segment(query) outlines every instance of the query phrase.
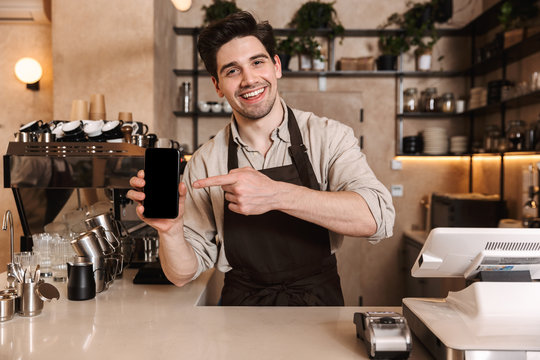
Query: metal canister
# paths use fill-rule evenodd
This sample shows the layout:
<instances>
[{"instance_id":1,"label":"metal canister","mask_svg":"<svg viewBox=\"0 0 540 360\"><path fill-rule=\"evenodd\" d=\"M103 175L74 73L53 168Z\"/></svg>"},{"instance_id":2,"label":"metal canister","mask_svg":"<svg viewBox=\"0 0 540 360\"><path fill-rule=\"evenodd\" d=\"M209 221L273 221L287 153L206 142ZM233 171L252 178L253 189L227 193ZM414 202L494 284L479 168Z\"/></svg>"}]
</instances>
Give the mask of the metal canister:
<instances>
[{"instance_id":1,"label":"metal canister","mask_svg":"<svg viewBox=\"0 0 540 360\"><path fill-rule=\"evenodd\" d=\"M180 88L179 94L179 98L182 111L185 112L190 112L191 110L191 86L190 82L183 82Z\"/></svg>"}]
</instances>

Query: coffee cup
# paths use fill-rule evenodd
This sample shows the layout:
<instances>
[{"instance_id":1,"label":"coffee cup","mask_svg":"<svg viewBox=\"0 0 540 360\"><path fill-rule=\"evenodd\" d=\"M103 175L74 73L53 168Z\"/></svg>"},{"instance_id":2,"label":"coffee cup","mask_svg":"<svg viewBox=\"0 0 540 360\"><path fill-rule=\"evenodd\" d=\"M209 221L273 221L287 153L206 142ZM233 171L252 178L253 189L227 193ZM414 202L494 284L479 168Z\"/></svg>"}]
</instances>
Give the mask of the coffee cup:
<instances>
[{"instance_id":1,"label":"coffee cup","mask_svg":"<svg viewBox=\"0 0 540 360\"><path fill-rule=\"evenodd\" d=\"M222 105L223 111L227 113L231 113L233 109L232 108L230 104L226 99L225 101L223 101Z\"/></svg>"},{"instance_id":2,"label":"coffee cup","mask_svg":"<svg viewBox=\"0 0 540 360\"><path fill-rule=\"evenodd\" d=\"M88 119L89 117L88 102L84 100L78 99L72 101L72 107L71 111L70 120L79 120Z\"/></svg>"},{"instance_id":3,"label":"coffee cup","mask_svg":"<svg viewBox=\"0 0 540 360\"><path fill-rule=\"evenodd\" d=\"M221 112L222 110L222 105L218 102L209 102L211 109L212 112Z\"/></svg>"},{"instance_id":4,"label":"coffee cup","mask_svg":"<svg viewBox=\"0 0 540 360\"><path fill-rule=\"evenodd\" d=\"M78 142L86 140L86 135L83 129L83 122L80 120L71 121L63 124L62 129L63 134L62 141L73 142Z\"/></svg>"},{"instance_id":5,"label":"coffee cup","mask_svg":"<svg viewBox=\"0 0 540 360\"><path fill-rule=\"evenodd\" d=\"M123 121L119 120L111 120L113 121L109 121L104 124L101 130L103 135L104 135L105 139L110 140L120 139L120 142L122 142L123 134L121 130L122 129Z\"/></svg>"},{"instance_id":6,"label":"coffee cup","mask_svg":"<svg viewBox=\"0 0 540 360\"><path fill-rule=\"evenodd\" d=\"M20 132L37 132L40 130L43 123L42 120L35 120L37 121L33 121L21 126L19 129Z\"/></svg>"},{"instance_id":7,"label":"coffee cup","mask_svg":"<svg viewBox=\"0 0 540 360\"><path fill-rule=\"evenodd\" d=\"M64 123L64 121L58 120L53 120L47 123L46 124L51 132L58 126Z\"/></svg>"},{"instance_id":8,"label":"coffee cup","mask_svg":"<svg viewBox=\"0 0 540 360\"><path fill-rule=\"evenodd\" d=\"M179 142L176 141L171 139L165 138L159 138L156 143L156 148L171 148L178 149L181 147L180 146Z\"/></svg>"},{"instance_id":9,"label":"coffee cup","mask_svg":"<svg viewBox=\"0 0 540 360\"><path fill-rule=\"evenodd\" d=\"M131 112L119 112L118 116L118 120L122 120L124 123L127 122L131 122L133 121L133 117Z\"/></svg>"},{"instance_id":10,"label":"coffee cup","mask_svg":"<svg viewBox=\"0 0 540 360\"><path fill-rule=\"evenodd\" d=\"M102 94L92 94L91 97L89 115L89 119L92 120L104 120L106 116L105 103L104 95Z\"/></svg>"},{"instance_id":11,"label":"coffee cup","mask_svg":"<svg viewBox=\"0 0 540 360\"><path fill-rule=\"evenodd\" d=\"M84 126L84 132L90 137L96 137L101 135L102 133L102 129L105 123L103 120L85 120L84 122L83 120Z\"/></svg>"},{"instance_id":12,"label":"coffee cup","mask_svg":"<svg viewBox=\"0 0 540 360\"><path fill-rule=\"evenodd\" d=\"M208 102L202 101L198 101L198 106L200 111L203 112L209 112L211 110L211 106Z\"/></svg>"},{"instance_id":13,"label":"coffee cup","mask_svg":"<svg viewBox=\"0 0 540 360\"><path fill-rule=\"evenodd\" d=\"M76 135L83 132L83 122L80 120L75 120L66 123L62 126L62 130L66 136L71 136Z\"/></svg>"},{"instance_id":14,"label":"coffee cup","mask_svg":"<svg viewBox=\"0 0 540 360\"><path fill-rule=\"evenodd\" d=\"M132 126L133 130L132 135L135 134L141 134L145 135L147 134L149 129L147 125L141 122L136 122L132 121L130 122L124 122L124 126L128 125Z\"/></svg>"},{"instance_id":15,"label":"coffee cup","mask_svg":"<svg viewBox=\"0 0 540 360\"><path fill-rule=\"evenodd\" d=\"M61 139L64 135L64 133L62 129L64 124L65 123L61 122L57 124L56 125L52 130L52 133L55 137L57 139Z\"/></svg>"}]
</instances>

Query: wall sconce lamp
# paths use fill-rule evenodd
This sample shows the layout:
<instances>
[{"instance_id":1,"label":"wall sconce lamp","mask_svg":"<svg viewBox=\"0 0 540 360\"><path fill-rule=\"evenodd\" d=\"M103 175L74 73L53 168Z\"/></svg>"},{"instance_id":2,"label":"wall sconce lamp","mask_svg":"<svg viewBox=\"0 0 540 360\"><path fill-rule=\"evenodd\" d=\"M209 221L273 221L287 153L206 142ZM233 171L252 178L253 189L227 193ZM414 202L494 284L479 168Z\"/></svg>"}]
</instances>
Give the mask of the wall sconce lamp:
<instances>
[{"instance_id":1,"label":"wall sconce lamp","mask_svg":"<svg viewBox=\"0 0 540 360\"><path fill-rule=\"evenodd\" d=\"M35 91L39 90L39 81L41 78L43 73L42 68L38 61L28 57L19 59L15 65L15 74L18 79L23 83L27 84L27 88Z\"/></svg>"},{"instance_id":2,"label":"wall sconce lamp","mask_svg":"<svg viewBox=\"0 0 540 360\"><path fill-rule=\"evenodd\" d=\"M189 10L191 8L192 4L192 0L171 0L176 9L180 11L185 12Z\"/></svg>"}]
</instances>

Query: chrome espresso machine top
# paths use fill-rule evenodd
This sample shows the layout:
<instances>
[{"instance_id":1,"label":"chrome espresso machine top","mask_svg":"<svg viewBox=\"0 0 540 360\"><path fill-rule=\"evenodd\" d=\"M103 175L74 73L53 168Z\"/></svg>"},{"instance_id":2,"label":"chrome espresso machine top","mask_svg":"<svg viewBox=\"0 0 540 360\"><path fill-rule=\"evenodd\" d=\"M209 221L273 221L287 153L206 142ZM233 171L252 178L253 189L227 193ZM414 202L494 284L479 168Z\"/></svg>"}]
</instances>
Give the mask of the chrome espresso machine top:
<instances>
[{"instance_id":1,"label":"chrome espresso machine top","mask_svg":"<svg viewBox=\"0 0 540 360\"><path fill-rule=\"evenodd\" d=\"M24 234L21 238L21 251L31 250L32 234L44 232L44 226L53 221L63 210L72 195L76 195L80 206L80 192L83 192L87 201L103 196L112 201L114 218L120 222L125 229L134 229L143 228L145 224L138 219L134 210L135 206L125 195L129 189L129 179L144 167L144 148L129 143L79 142L10 142L4 158L4 187L12 189Z\"/></svg>"}]
</instances>

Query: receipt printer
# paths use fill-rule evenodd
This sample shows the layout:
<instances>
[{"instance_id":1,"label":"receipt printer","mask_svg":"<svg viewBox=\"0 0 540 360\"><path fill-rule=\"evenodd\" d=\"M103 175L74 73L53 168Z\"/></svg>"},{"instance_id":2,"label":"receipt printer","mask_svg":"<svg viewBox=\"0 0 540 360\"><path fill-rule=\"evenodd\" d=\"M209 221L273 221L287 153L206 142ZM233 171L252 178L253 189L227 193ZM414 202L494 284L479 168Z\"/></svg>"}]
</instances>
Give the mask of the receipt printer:
<instances>
[{"instance_id":1,"label":"receipt printer","mask_svg":"<svg viewBox=\"0 0 540 360\"><path fill-rule=\"evenodd\" d=\"M363 339L368 355L370 359L408 359L412 348L412 340L410 331L405 318L401 315L395 312L361 312L354 314L354 322L356 325L357 338Z\"/></svg>"}]
</instances>

